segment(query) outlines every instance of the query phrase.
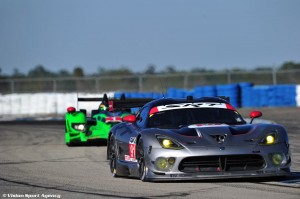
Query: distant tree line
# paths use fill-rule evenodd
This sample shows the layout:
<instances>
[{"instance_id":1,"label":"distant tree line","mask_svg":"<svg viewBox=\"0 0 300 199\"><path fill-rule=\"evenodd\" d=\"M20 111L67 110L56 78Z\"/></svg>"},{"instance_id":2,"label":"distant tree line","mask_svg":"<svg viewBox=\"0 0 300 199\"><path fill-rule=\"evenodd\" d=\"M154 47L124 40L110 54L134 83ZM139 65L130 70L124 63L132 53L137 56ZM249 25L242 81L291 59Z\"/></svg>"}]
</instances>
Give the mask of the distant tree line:
<instances>
[{"instance_id":1,"label":"distant tree line","mask_svg":"<svg viewBox=\"0 0 300 199\"><path fill-rule=\"evenodd\" d=\"M18 69L14 69L13 74L11 75L3 75L0 68L0 79L15 78L42 78L49 77L47 78L66 77L85 77L108 76L115 75L113 76L132 75L146 75L167 74L171 74L194 73L206 73L223 72L221 71L213 70L200 67L192 69L188 71L184 70L177 70L175 66L171 65L165 67L165 69L161 71L157 71L155 65L151 64L146 67L146 69L142 72L137 73L133 71L126 67L122 67L115 69L108 69L104 67L99 67L98 71L92 74L85 74L84 67L78 66L74 67L72 72L65 70L61 70L57 72L54 72L47 69L42 65L38 65L32 69L26 74L21 73ZM290 61L282 64L277 70L281 71L290 70L295 70L300 69L300 63L297 63ZM274 67L258 67L250 71L272 71ZM236 67L231 69L230 71L237 72L249 71L249 70L241 68ZM224 72L229 70L225 70Z\"/></svg>"}]
</instances>

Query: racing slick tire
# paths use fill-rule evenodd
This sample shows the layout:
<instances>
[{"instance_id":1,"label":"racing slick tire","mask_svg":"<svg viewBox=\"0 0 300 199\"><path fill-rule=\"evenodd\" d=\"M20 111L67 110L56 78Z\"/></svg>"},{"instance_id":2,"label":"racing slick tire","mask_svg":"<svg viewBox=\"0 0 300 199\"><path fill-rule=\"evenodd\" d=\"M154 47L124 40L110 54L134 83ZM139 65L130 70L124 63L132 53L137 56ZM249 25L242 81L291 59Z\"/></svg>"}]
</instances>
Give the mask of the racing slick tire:
<instances>
[{"instance_id":1,"label":"racing slick tire","mask_svg":"<svg viewBox=\"0 0 300 199\"><path fill-rule=\"evenodd\" d=\"M84 144L84 143L77 141L69 141L71 142L66 142L66 144L68 147L72 147L83 146Z\"/></svg>"},{"instance_id":2,"label":"racing slick tire","mask_svg":"<svg viewBox=\"0 0 300 199\"><path fill-rule=\"evenodd\" d=\"M65 133L66 146L67 145L69 147L73 146L72 142L70 141L70 137L68 133ZM67 141L68 139L68 143Z\"/></svg>"},{"instance_id":3,"label":"racing slick tire","mask_svg":"<svg viewBox=\"0 0 300 199\"><path fill-rule=\"evenodd\" d=\"M140 138L137 145L137 157L139 168L139 176L140 180L146 182L144 181L148 181L147 177L146 176L148 169L145 163L144 156L144 154L143 141L141 136Z\"/></svg>"},{"instance_id":4,"label":"racing slick tire","mask_svg":"<svg viewBox=\"0 0 300 199\"><path fill-rule=\"evenodd\" d=\"M113 177L118 177L117 173L117 169L116 165L117 160L116 147L117 147L114 139L112 135L110 138L108 149L108 152L107 152L109 160L110 170L112 174Z\"/></svg>"}]
</instances>

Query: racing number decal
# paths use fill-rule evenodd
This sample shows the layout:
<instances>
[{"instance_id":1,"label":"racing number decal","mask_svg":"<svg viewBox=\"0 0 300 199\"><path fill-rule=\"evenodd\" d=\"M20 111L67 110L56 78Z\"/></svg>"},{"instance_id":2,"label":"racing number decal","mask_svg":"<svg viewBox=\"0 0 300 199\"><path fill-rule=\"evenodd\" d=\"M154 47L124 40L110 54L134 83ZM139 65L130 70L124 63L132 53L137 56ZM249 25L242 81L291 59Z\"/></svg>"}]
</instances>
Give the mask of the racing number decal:
<instances>
[{"instance_id":1,"label":"racing number decal","mask_svg":"<svg viewBox=\"0 0 300 199\"><path fill-rule=\"evenodd\" d=\"M136 159L136 139L135 137L131 137L129 141L129 156L127 155L125 155L125 160L134 162L138 161Z\"/></svg>"},{"instance_id":2,"label":"racing number decal","mask_svg":"<svg viewBox=\"0 0 300 199\"><path fill-rule=\"evenodd\" d=\"M135 159L135 155L136 145L137 144L131 143L129 145L129 151L130 155L129 153L130 157L131 158Z\"/></svg>"}]
</instances>

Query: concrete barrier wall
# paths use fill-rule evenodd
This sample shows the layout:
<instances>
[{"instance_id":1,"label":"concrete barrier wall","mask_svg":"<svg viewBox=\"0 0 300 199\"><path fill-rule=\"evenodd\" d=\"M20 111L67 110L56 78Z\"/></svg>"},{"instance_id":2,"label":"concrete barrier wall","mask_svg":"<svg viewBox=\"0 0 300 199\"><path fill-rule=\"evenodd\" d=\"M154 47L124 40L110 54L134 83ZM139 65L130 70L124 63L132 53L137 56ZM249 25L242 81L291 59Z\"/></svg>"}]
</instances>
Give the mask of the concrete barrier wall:
<instances>
[{"instance_id":1,"label":"concrete barrier wall","mask_svg":"<svg viewBox=\"0 0 300 199\"><path fill-rule=\"evenodd\" d=\"M91 103L84 102L78 107L77 97L103 97L103 93L98 94L92 93L44 93L28 94L14 94L0 95L0 115L4 116L11 115L26 115L30 116L37 115L60 115L65 114L67 107L72 106L76 108L81 108L92 109L93 103L95 107L99 106L99 102L95 102ZM108 93L109 97L113 97L114 93Z\"/></svg>"},{"instance_id":2,"label":"concrete barrier wall","mask_svg":"<svg viewBox=\"0 0 300 199\"><path fill-rule=\"evenodd\" d=\"M300 106L300 85L266 85L254 86L250 83L239 83L241 84L218 85L199 86L191 90L176 88L169 88L165 94L152 92L140 93L140 92L112 92L108 93L108 97L120 97L122 93L125 93L127 98L154 98L167 97L184 98L188 95L191 95L195 97L212 96L229 96L231 99L231 103L236 107L293 107ZM12 94L0 95L0 116L15 115L27 115L31 116L40 115L64 115L67 107L72 106L78 108L83 108L89 110L97 108L99 106L99 102L82 102L78 107L77 97L102 97L104 93L45 93L29 94L23 93L25 94Z\"/></svg>"},{"instance_id":3,"label":"concrete barrier wall","mask_svg":"<svg viewBox=\"0 0 300 199\"><path fill-rule=\"evenodd\" d=\"M299 108L300 104L300 85L297 85L296 88L296 98L295 96L296 100L296 104Z\"/></svg>"}]
</instances>

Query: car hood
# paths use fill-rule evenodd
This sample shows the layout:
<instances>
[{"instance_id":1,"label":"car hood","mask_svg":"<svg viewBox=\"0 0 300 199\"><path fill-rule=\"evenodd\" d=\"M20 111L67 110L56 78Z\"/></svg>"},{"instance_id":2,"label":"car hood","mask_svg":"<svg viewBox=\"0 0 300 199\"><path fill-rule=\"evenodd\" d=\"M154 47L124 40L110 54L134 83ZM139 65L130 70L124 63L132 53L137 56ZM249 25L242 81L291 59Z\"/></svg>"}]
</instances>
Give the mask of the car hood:
<instances>
[{"instance_id":1,"label":"car hood","mask_svg":"<svg viewBox=\"0 0 300 199\"><path fill-rule=\"evenodd\" d=\"M180 129L172 130L168 130L171 131L173 135L172 137L179 141L184 145L197 146L201 145L202 146L219 146L220 144L233 145L255 144L264 136L259 133L265 129L264 125L255 125L251 124L239 125L214 124L213 124L197 124L191 125Z\"/></svg>"}]
</instances>

